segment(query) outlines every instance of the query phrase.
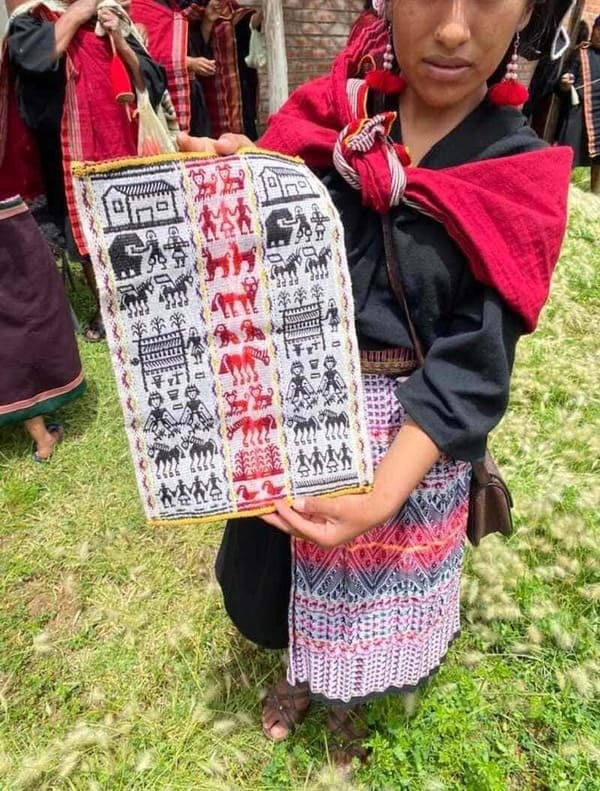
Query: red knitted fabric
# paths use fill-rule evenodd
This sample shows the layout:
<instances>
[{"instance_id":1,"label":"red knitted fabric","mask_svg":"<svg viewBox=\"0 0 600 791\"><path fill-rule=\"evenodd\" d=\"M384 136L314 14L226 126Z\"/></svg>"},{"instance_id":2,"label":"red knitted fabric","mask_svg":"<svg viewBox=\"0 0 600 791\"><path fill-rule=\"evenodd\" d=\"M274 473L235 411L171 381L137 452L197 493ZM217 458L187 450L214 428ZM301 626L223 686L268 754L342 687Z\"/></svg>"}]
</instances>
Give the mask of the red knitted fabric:
<instances>
[{"instance_id":1,"label":"red knitted fabric","mask_svg":"<svg viewBox=\"0 0 600 791\"><path fill-rule=\"evenodd\" d=\"M466 256L474 276L478 281L495 288L507 303L523 320L528 332L535 330L541 310L548 298L552 274L558 260L566 228L568 215L567 201L572 163L572 150L567 147L556 147L437 171L417 168L407 170L408 182L404 197L439 220Z\"/></svg>"}]
</instances>

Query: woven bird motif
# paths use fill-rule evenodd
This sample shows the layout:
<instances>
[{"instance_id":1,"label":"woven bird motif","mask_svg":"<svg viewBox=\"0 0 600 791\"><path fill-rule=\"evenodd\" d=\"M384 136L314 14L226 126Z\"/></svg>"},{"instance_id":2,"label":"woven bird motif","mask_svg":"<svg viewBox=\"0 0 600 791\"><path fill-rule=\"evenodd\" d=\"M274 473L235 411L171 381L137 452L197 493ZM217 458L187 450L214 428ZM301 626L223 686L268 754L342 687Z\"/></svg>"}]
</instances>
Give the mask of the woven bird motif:
<instances>
[{"instance_id":1,"label":"woven bird motif","mask_svg":"<svg viewBox=\"0 0 600 791\"><path fill-rule=\"evenodd\" d=\"M232 514L247 515L271 511L275 498L366 490L372 478L350 284L340 220L328 194L317 178L299 162L258 150L224 158L176 155L96 165L78 165L74 168L78 208L100 289L101 305L141 497L148 518L157 522L211 520Z\"/></svg>"}]
</instances>

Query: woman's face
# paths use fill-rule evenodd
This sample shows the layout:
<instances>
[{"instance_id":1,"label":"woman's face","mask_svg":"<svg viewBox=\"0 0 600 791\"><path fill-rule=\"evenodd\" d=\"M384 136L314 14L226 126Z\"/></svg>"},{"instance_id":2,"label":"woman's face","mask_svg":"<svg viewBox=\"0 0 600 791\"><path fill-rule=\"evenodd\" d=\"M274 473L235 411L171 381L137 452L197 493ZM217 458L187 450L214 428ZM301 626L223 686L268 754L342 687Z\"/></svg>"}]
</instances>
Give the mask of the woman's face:
<instances>
[{"instance_id":1,"label":"woman's face","mask_svg":"<svg viewBox=\"0 0 600 791\"><path fill-rule=\"evenodd\" d=\"M392 0L392 18L394 47L400 67L409 84L425 104L442 109L460 104L481 91L484 84L497 68L518 30L522 30L528 22L532 9L529 0Z\"/></svg>"}]
</instances>

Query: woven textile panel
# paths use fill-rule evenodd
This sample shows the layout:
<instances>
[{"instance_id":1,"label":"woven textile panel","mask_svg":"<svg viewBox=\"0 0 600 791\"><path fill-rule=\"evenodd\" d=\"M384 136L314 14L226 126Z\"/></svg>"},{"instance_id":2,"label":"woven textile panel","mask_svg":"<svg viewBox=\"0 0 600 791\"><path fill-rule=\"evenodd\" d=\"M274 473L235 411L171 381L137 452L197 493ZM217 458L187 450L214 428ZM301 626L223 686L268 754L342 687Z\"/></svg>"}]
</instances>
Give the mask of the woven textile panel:
<instances>
[{"instance_id":1,"label":"woven textile panel","mask_svg":"<svg viewBox=\"0 0 600 791\"><path fill-rule=\"evenodd\" d=\"M363 399L350 284L339 217L320 181L300 162L256 150L225 158L178 155L75 167L77 203L100 290L101 306L141 497L150 521L212 519L231 514L246 515L271 511L274 499L291 496L362 491L372 483L372 468L363 412Z\"/></svg>"}]
</instances>

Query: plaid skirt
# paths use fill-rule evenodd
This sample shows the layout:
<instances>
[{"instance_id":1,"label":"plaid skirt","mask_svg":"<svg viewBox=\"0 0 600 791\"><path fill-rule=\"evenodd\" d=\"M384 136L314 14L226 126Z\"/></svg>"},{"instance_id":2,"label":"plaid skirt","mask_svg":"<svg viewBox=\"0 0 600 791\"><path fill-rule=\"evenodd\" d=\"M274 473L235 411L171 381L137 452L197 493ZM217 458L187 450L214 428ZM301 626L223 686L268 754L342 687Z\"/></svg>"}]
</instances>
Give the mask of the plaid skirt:
<instances>
[{"instance_id":1,"label":"plaid skirt","mask_svg":"<svg viewBox=\"0 0 600 791\"><path fill-rule=\"evenodd\" d=\"M308 682L313 696L328 703L353 705L383 694L414 689L437 670L459 630L459 590L464 549L471 470L469 463L441 457L394 518L343 546L327 551L309 542L293 539L290 566L288 538L259 520L237 520L228 524L217 562L217 572L230 616L243 634L268 648L282 647L284 627L288 630L289 665L288 678L291 683ZM368 426L374 462L379 463L407 416L396 395L397 378L366 373L363 377Z\"/></svg>"}]
</instances>

